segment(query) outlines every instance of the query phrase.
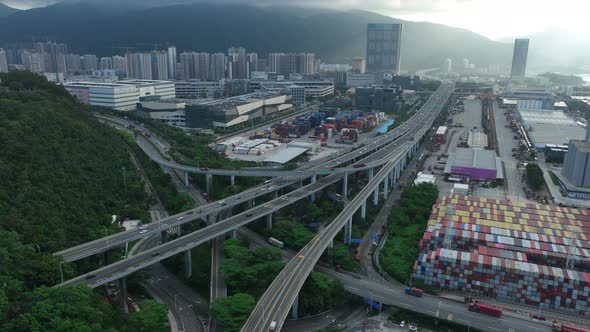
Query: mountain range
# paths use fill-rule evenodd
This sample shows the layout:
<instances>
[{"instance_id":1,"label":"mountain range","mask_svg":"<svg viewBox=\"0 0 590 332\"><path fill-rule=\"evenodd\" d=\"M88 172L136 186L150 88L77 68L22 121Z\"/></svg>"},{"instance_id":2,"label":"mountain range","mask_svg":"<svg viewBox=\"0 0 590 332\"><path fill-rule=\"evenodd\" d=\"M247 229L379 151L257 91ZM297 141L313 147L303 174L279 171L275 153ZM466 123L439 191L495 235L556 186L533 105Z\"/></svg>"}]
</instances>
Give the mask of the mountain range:
<instances>
[{"instance_id":1,"label":"mountain range","mask_svg":"<svg viewBox=\"0 0 590 332\"><path fill-rule=\"evenodd\" d=\"M353 56L364 56L365 52L367 23L403 23L402 52L402 70L413 71L419 69L439 67L445 58L450 58L457 64L465 57L478 66L493 64L509 67L512 54L512 44L494 41L467 30L432 23L404 21L367 11L353 10L342 11L281 6L259 7L234 4L194 4L161 6L148 8L127 6L118 8L113 5L101 5L94 3L63 3L46 7L14 12L3 16L0 8L0 40L5 46L24 41L49 39L67 43L72 51L82 53L95 53L100 56L123 54L127 50L149 50L173 44L179 51L192 50L214 52L218 51L225 52L229 46L243 46L264 56L270 52L306 51L315 53L324 62L336 63L349 61ZM557 70L564 67L554 61L553 54L533 40L529 54L529 69L539 67L538 71ZM551 43L553 36L536 36L546 44ZM571 58L577 65L585 56Z\"/></svg>"}]
</instances>

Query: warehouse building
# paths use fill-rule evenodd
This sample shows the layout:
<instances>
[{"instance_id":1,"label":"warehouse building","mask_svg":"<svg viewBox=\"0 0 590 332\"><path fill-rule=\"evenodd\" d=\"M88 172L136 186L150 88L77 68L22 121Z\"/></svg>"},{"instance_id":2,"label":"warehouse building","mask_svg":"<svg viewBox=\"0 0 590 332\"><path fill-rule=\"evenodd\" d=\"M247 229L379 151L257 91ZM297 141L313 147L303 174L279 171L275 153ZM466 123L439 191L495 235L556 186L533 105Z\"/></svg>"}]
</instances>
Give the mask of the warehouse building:
<instances>
[{"instance_id":1,"label":"warehouse building","mask_svg":"<svg viewBox=\"0 0 590 332\"><path fill-rule=\"evenodd\" d=\"M199 102L187 102L185 110L186 118L186 126L190 128L226 128L240 124L260 117L287 110L291 108L290 97L284 95L272 93L253 93L245 95L218 100Z\"/></svg>"},{"instance_id":2,"label":"warehouse building","mask_svg":"<svg viewBox=\"0 0 590 332\"><path fill-rule=\"evenodd\" d=\"M504 177L500 159L493 150L488 150L468 148L457 148L455 152L450 152L444 172L452 177L460 179L468 178L474 180L490 180L503 179Z\"/></svg>"},{"instance_id":3,"label":"warehouse building","mask_svg":"<svg viewBox=\"0 0 590 332\"><path fill-rule=\"evenodd\" d=\"M488 145L488 139L487 134L475 131L469 131L468 139L467 143L468 147L472 148L485 149Z\"/></svg>"},{"instance_id":4,"label":"warehouse building","mask_svg":"<svg viewBox=\"0 0 590 332\"><path fill-rule=\"evenodd\" d=\"M541 110L519 109L518 112L521 122L526 130L533 146L537 149L544 149L547 144L558 145L566 144L572 139L577 140L585 138L585 129L581 126L573 119L567 116L563 111L547 110Z\"/></svg>"},{"instance_id":5,"label":"warehouse building","mask_svg":"<svg viewBox=\"0 0 590 332\"><path fill-rule=\"evenodd\" d=\"M457 291L476 296L488 296L507 301L559 310L590 317L590 211L579 209L484 198L470 198L466 196L453 195L441 198L433 208L424 234L419 246L420 253L413 270L413 277L424 281L427 285L452 291Z\"/></svg>"},{"instance_id":6,"label":"warehouse building","mask_svg":"<svg viewBox=\"0 0 590 332\"><path fill-rule=\"evenodd\" d=\"M185 120L185 107L186 103L173 100L159 100L157 101L143 101L137 104L137 113L140 117L153 119L165 124L184 127L186 125Z\"/></svg>"},{"instance_id":7,"label":"warehouse building","mask_svg":"<svg viewBox=\"0 0 590 332\"><path fill-rule=\"evenodd\" d=\"M154 80L131 79L117 82L120 84L136 86L140 98L157 96L161 99L168 99L176 97L175 86L174 81Z\"/></svg>"},{"instance_id":8,"label":"warehouse building","mask_svg":"<svg viewBox=\"0 0 590 332\"><path fill-rule=\"evenodd\" d=\"M136 109L136 105L139 101L139 95L138 90L135 86L115 83L78 82L66 82L63 87L72 95L76 97L81 103L97 106L112 108L116 110L127 111Z\"/></svg>"}]
</instances>

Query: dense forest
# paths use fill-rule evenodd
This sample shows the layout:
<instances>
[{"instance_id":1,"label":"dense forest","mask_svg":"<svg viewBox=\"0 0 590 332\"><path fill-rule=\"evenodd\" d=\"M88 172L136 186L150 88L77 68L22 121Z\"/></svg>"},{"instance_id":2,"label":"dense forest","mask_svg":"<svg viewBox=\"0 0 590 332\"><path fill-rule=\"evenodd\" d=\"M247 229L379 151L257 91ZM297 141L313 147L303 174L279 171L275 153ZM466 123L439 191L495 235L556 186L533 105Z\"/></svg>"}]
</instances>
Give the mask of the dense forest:
<instances>
[{"instance_id":1,"label":"dense forest","mask_svg":"<svg viewBox=\"0 0 590 332\"><path fill-rule=\"evenodd\" d=\"M143 191L143 184L130 162L127 142L119 132L99 123L90 113L87 107L78 103L62 87L47 82L44 77L25 72L12 72L0 75L0 188L0 282L5 286L0 289L1 331L135 331L140 330L159 331L165 318L165 309L157 303L150 303L140 312L130 314L126 319L97 293L85 286L47 288L59 283L61 267L66 278L72 275L72 266L62 263L51 253L116 231L118 226L111 224L111 215L117 215L119 220L127 218L147 218L147 201Z\"/></svg>"}]
</instances>

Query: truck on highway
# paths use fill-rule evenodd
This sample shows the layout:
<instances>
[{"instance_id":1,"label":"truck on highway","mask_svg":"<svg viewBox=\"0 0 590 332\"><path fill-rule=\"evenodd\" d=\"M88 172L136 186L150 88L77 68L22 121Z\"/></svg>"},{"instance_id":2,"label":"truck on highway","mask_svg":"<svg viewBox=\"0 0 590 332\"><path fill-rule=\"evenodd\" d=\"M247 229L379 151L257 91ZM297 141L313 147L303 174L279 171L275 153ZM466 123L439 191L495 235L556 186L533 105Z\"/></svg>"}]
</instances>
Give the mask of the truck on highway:
<instances>
[{"instance_id":1,"label":"truck on highway","mask_svg":"<svg viewBox=\"0 0 590 332\"><path fill-rule=\"evenodd\" d=\"M406 294L418 297L422 297L423 293L423 290L418 288L414 288L407 287L405 291Z\"/></svg>"},{"instance_id":2,"label":"truck on highway","mask_svg":"<svg viewBox=\"0 0 590 332\"><path fill-rule=\"evenodd\" d=\"M269 326L270 331L275 331L277 326L277 325L276 321L272 321Z\"/></svg>"},{"instance_id":3,"label":"truck on highway","mask_svg":"<svg viewBox=\"0 0 590 332\"><path fill-rule=\"evenodd\" d=\"M283 248L284 247L284 243L281 241L272 237L270 237L269 239L268 237L268 242L273 245L279 248Z\"/></svg>"},{"instance_id":4,"label":"truck on highway","mask_svg":"<svg viewBox=\"0 0 590 332\"><path fill-rule=\"evenodd\" d=\"M572 325L567 323L559 324L553 320L552 331L557 332L590 332L590 329L580 327Z\"/></svg>"},{"instance_id":5,"label":"truck on highway","mask_svg":"<svg viewBox=\"0 0 590 332\"><path fill-rule=\"evenodd\" d=\"M502 315L502 309L493 306L480 303L476 302L471 302L468 306L468 310L470 311L483 313L492 316L497 317L501 317Z\"/></svg>"}]
</instances>

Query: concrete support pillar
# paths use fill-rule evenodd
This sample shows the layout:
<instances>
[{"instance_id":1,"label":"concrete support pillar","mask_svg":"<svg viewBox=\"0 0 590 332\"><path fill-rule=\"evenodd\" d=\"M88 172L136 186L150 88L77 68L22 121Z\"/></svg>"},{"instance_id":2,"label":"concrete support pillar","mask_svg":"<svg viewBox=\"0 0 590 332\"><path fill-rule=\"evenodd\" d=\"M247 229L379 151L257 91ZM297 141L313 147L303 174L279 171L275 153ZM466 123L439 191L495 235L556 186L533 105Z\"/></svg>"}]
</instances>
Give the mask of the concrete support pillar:
<instances>
[{"instance_id":1,"label":"concrete support pillar","mask_svg":"<svg viewBox=\"0 0 590 332\"><path fill-rule=\"evenodd\" d=\"M272 228L272 213L271 213L266 216L267 229L271 230Z\"/></svg>"},{"instance_id":2,"label":"concrete support pillar","mask_svg":"<svg viewBox=\"0 0 590 332\"><path fill-rule=\"evenodd\" d=\"M127 289L126 278L124 277L120 279L119 278L120 287L121 293L120 291L121 297L121 302L122 308L125 313L128 313L127 297L128 297L127 293Z\"/></svg>"},{"instance_id":3,"label":"concrete support pillar","mask_svg":"<svg viewBox=\"0 0 590 332\"><path fill-rule=\"evenodd\" d=\"M316 175L312 175L311 180L311 184L315 183L317 179L317 176ZM311 192L310 198L311 202L314 202L315 200L315 192L313 192L312 194Z\"/></svg>"},{"instance_id":4,"label":"concrete support pillar","mask_svg":"<svg viewBox=\"0 0 590 332\"><path fill-rule=\"evenodd\" d=\"M352 216L348 221L348 231L349 229L348 236L349 241L352 237Z\"/></svg>"},{"instance_id":5,"label":"concrete support pillar","mask_svg":"<svg viewBox=\"0 0 590 332\"><path fill-rule=\"evenodd\" d=\"M373 202L375 207L379 206L378 205L379 188L379 186L376 186L376 187L373 194Z\"/></svg>"},{"instance_id":6,"label":"concrete support pillar","mask_svg":"<svg viewBox=\"0 0 590 332\"><path fill-rule=\"evenodd\" d=\"M235 175L231 175L230 178L230 180L231 186L235 186Z\"/></svg>"},{"instance_id":7,"label":"concrete support pillar","mask_svg":"<svg viewBox=\"0 0 590 332\"><path fill-rule=\"evenodd\" d=\"M294 320L298 319L298 300L299 296L298 294L295 298L295 300L292 307L292 314Z\"/></svg>"},{"instance_id":8,"label":"concrete support pillar","mask_svg":"<svg viewBox=\"0 0 590 332\"><path fill-rule=\"evenodd\" d=\"M334 244L332 243L334 243L333 239L331 239L328 247L329 249L333 249Z\"/></svg>"},{"instance_id":9,"label":"concrete support pillar","mask_svg":"<svg viewBox=\"0 0 590 332\"><path fill-rule=\"evenodd\" d=\"M372 180L374 176L374 170L372 167L370 170L369 168L368 174L369 182L372 181Z\"/></svg>"},{"instance_id":10,"label":"concrete support pillar","mask_svg":"<svg viewBox=\"0 0 590 332\"><path fill-rule=\"evenodd\" d=\"M189 173L187 172L185 172L184 181L185 187L187 187L188 189L189 185Z\"/></svg>"},{"instance_id":11,"label":"concrete support pillar","mask_svg":"<svg viewBox=\"0 0 590 332\"><path fill-rule=\"evenodd\" d=\"M110 264L112 259L112 251L108 250L107 251L103 253L103 265L105 266Z\"/></svg>"},{"instance_id":12,"label":"concrete support pillar","mask_svg":"<svg viewBox=\"0 0 590 332\"><path fill-rule=\"evenodd\" d=\"M279 198L278 197L278 191L274 191L272 195L273 199Z\"/></svg>"},{"instance_id":13,"label":"concrete support pillar","mask_svg":"<svg viewBox=\"0 0 590 332\"><path fill-rule=\"evenodd\" d=\"M388 178L388 174L386 174L384 179L383 182L383 195L384 199L387 199L388 193Z\"/></svg>"},{"instance_id":14,"label":"concrete support pillar","mask_svg":"<svg viewBox=\"0 0 590 332\"><path fill-rule=\"evenodd\" d=\"M211 193L212 185L213 175L211 174L206 174L206 187L207 193Z\"/></svg>"},{"instance_id":15,"label":"concrete support pillar","mask_svg":"<svg viewBox=\"0 0 590 332\"><path fill-rule=\"evenodd\" d=\"M351 239L352 235L352 218L350 218L347 222L344 227L343 236L344 244L347 244L350 239Z\"/></svg>"},{"instance_id":16,"label":"concrete support pillar","mask_svg":"<svg viewBox=\"0 0 590 332\"><path fill-rule=\"evenodd\" d=\"M166 231L161 231L161 243L166 243L168 239L168 232Z\"/></svg>"},{"instance_id":17,"label":"concrete support pillar","mask_svg":"<svg viewBox=\"0 0 590 332\"><path fill-rule=\"evenodd\" d=\"M361 206L361 217L363 220L366 219L366 200L364 200Z\"/></svg>"},{"instance_id":18,"label":"concrete support pillar","mask_svg":"<svg viewBox=\"0 0 590 332\"><path fill-rule=\"evenodd\" d=\"M192 260L191 249L189 249L184 252L184 260L185 274L185 278L188 279L192 276Z\"/></svg>"},{"instance_id":19,"label":"concrete support pillar","mask_svg":"<svg viewBox=\"0 0 590 332\"><path fill-rule=\"evenodd\" d=\"M235 229L231 231L231 236L232 238L236 238L237 236L237 230Z\"/></svg>"},{"instance_id":20,"label":"concrete support pillar","mask_svg":"<svg viewBox=\"0 0 590 332\"><path fill-rule=\"evenodd\" d=\"M254 206L254 202L252 198L251 200L248 200L247 203L248 208L252 208Z\"/></svg>"},{"instance_id":21,"label":"concrete support pillar","mask_svg":"<svg viewBox=\"0 0 590 332\"><path fill-rule=\"evenodd\" d=\"M395 188L395 168L396 167L392 168L389 174L389 185L391 189Z\"/></svg>"},{"instance_id":22,"label":"concrete support pillar","mask_svg":"<svg viewBox=\"0 0 590 332\"><path fill-rule=\"evenodd\" d=\"M348 184L348 173L344 173L343 183L343 187L342 196L345 200L347 198Z\"/></svg>"}]
</instances>

